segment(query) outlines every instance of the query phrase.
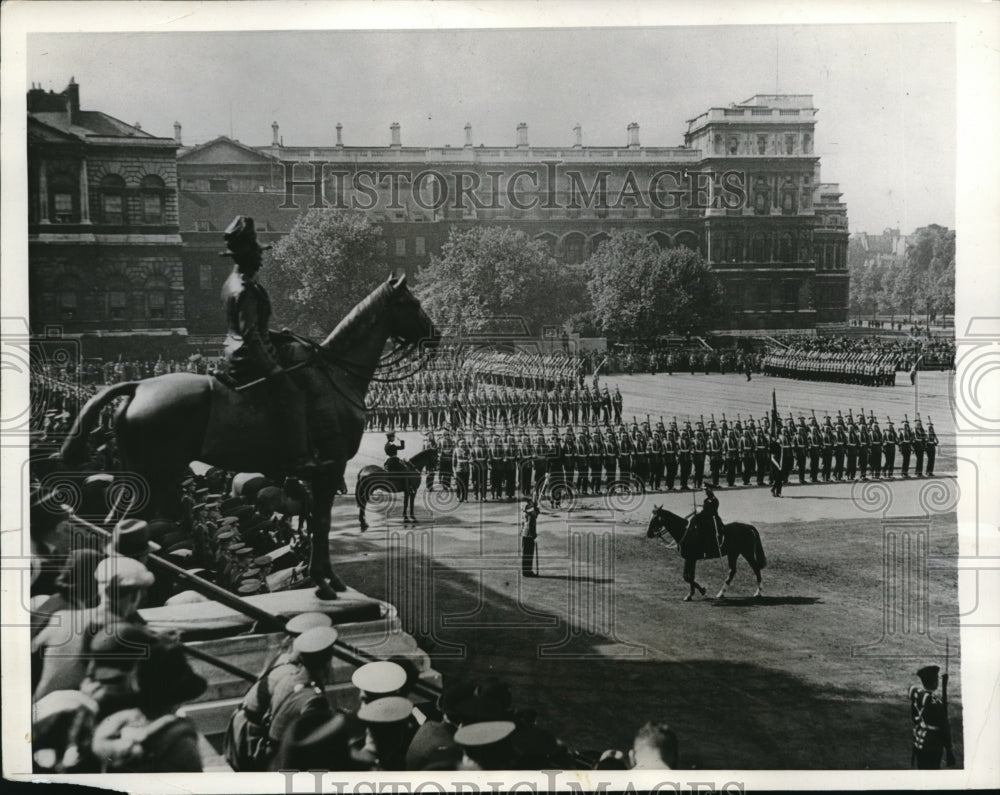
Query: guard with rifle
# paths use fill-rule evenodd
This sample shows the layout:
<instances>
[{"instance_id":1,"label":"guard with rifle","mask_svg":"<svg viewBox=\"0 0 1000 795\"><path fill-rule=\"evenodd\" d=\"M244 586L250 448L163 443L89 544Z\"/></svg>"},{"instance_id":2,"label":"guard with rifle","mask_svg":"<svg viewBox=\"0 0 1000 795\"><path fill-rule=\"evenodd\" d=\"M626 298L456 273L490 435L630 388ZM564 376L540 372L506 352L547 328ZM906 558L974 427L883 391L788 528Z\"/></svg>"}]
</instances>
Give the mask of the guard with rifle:
<instances>
[{"instance_id":1,"label":"guard with rifle","mask_svg":"<svg viewBox=\"0 0 1000 795\"><path fill-rule=\"evenodd\" d=\"M948 675L947 671L940 678L942 691L940 699L934 692L939 684L939 666L931 665L918 669L917 674L921 681L921 685L912 685L909 690L909 697L913 726L911 763L918 769L941 769L942 752L945 752L947 764L951 766L955 764L947 712L947 693Z\"/></svg>"}]
</instances>

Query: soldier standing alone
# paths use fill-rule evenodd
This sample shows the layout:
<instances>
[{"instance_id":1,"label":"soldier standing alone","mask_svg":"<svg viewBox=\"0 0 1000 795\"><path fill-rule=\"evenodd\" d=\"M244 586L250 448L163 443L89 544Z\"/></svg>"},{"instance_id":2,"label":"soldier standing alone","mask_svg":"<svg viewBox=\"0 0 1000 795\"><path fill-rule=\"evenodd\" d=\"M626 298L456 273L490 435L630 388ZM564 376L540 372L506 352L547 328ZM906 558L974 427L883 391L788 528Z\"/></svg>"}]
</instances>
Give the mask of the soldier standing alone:
<instances>
[{"instance_id":1,"label":"soldier standing alone","mask_svg":"<svg viewBox=\"0 0 1000 795\"><path fill-rule=\"evenodd\" d=\"M538 577L537 573L532 569L536 553L537 521L540 511L537 502L531 499L527 499L523 510L524 520L521 536L522 568L522 575L526 577Z\"/></svg>"}]
</instances>

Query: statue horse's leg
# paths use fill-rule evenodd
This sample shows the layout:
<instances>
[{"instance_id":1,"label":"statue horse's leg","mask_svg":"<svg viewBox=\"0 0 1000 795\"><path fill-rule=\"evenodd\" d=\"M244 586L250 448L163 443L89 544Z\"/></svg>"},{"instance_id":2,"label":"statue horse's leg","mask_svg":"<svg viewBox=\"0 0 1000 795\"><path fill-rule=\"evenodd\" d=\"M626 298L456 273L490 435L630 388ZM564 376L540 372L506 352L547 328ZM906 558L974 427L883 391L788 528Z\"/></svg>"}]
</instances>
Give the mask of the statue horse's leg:
<instances>
[{"instance_id":1,"label":"statue horse's leg","mask_svg":"<svg viewBox=\"0 0 1000 795\"><path fill-rule=\"evenodd\" d=\"M309 570L310 576L316 586L317 598L331 600L336 598L336 591L346 591L346 586L332 570L329 552L329 534L331 522L331 510L336 489L343 472L332 472L328 469L319 471L311 480L313 508L310 518L310 538L311 544Z\"/></svg>"}]
</instances>

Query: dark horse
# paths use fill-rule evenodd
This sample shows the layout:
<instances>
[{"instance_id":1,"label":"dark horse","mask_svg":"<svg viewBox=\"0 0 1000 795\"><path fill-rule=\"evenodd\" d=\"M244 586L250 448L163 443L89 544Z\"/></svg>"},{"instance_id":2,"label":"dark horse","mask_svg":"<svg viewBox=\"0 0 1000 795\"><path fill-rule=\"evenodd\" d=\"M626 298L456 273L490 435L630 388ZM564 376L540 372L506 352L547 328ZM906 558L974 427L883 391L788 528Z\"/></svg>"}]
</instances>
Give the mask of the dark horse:
<instances>
[{"instance_id":1,"label":"dark horse","mask_svg":"<svg viewBox=\"0 0 1000 795\"><path fill-rule=\"evenodd\" d=\"M403 492L403 523L417 522L414 512L415 496L420 485L423 471L436 469L439 451L432 448L418 453L408 460L398 459L400 469L393 471L374 465L365 466L358 473L355 495L359 508L359 520L362 531L368 530L368 526L365 516L366 506L375 492L382 491L394 493Z\"/></svg>"},{"instance_id":2,"label":"dark horse","mask_svg":"<svg viewBox=\"0 0 1000 795\"><path fill-rule=\"evenodd\" d=\"M87 401L61 451L62 461L72 465L86 458L87 436L105 405L119 397L127 398L116 414L115 429L118 445L127 467L144 477L150 488L149 514L169 512L176 505L178 481L194 460L229 470L263 473L278 480L291 473L278 471L283 445L271 418L265 389L253 386L237 391L209 375L178 373L114 385ZM309 478L313 506L308 523L311 541L309 572L320 598L333 599L346 587L333 572L328 553L332 503L348 461L356 454L362 439L366 415L365 397L387 340L391 338L405 351L416 347L422 342L437 343L431 322L407 287L404 276L390 277L354 308L320 345L300 338L285 347L289 370L299 364L293 376L309 397L308 424L311 443L324 465Z\"/></svg>"},{"instance_id":3,"label":"dark horse","mask_svg":"<svg viewBox=\"0 0 1000 795\"><path fill-rule=\"evenodd\" d=\"M766 558L758 530L752 525L740 523L728 523L724 525L724 539L720 550L712 531L705 533L696 525L695 516L690 523L684 518L655 505L646 534L646 538L661 537L664 532L669 533L677 543L678 549L684 561L684 580L690 585L690 591L683 601L691 601L696 589L704 596L706 590L694 579L697 560L704 558L719 558L724 555L728 557L729 574L716 597L722 598L735 575L738 558L742 555L750 565L758 581L755 597L762 596L761 571L766 565Z\"/></svg>"}]
</instances>

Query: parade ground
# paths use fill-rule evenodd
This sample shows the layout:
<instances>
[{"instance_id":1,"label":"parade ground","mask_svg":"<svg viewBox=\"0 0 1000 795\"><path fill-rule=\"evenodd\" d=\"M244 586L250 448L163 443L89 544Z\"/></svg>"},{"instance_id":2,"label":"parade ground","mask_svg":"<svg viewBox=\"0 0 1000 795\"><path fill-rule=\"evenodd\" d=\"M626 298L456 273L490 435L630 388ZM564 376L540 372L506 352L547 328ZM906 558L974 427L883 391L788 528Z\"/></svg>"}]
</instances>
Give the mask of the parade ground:
<instances>
[{"instance_id":1,"label":"parade ground","mask_svg":"<svg viewBox=\"0 0 1000 795\"><path fill-rule=\"evenodd\" d=\"M947 373L920 373L916 392L904 373L891 389L735 375L684 375L608 376L624 393L624 418L668 422L766 414L774 388L782 418L843 413L874 412L884 429L888 415L898 425L905 415L932 419L941 442L935 478L856 482L799 485L795 474L779 500L764 487L719 488L720 516L757 526L769 562L763 573L763 598L753 599L753 576L744 560L725 599L713 598L727 573L719 559L698 562L697 577L709 593L683 603L682 561L670 541L645 537L654 504L683 515L691 512L696 498L689 492L581 498L557 511L544 502L538 524L538 578L521 578L518 543L521 502L458 503L453 494L421 489L416 498L417 525L403 525L399 501L369 511L370 530L361 534L353 495L336 500L331 548L335 568L349 586L397 605L404 626L430 654L433 666L451 681L497 675L511 686L518 707L537 710L537 722L580 750L626 749L638 727L650 719L667 720L680 736L682 767L708 769L897 769L910 767L911 723L906 693L919 667L931 663L951 666L950 711L957 755L961 764L961 694L957 572L948 559L957 555L955 460ZM384 435L369 432L346 477L352 491L359 466L383 461ZM401 432L408 456L420 450L420 433Z\"/></svg>"}]
</instances>

